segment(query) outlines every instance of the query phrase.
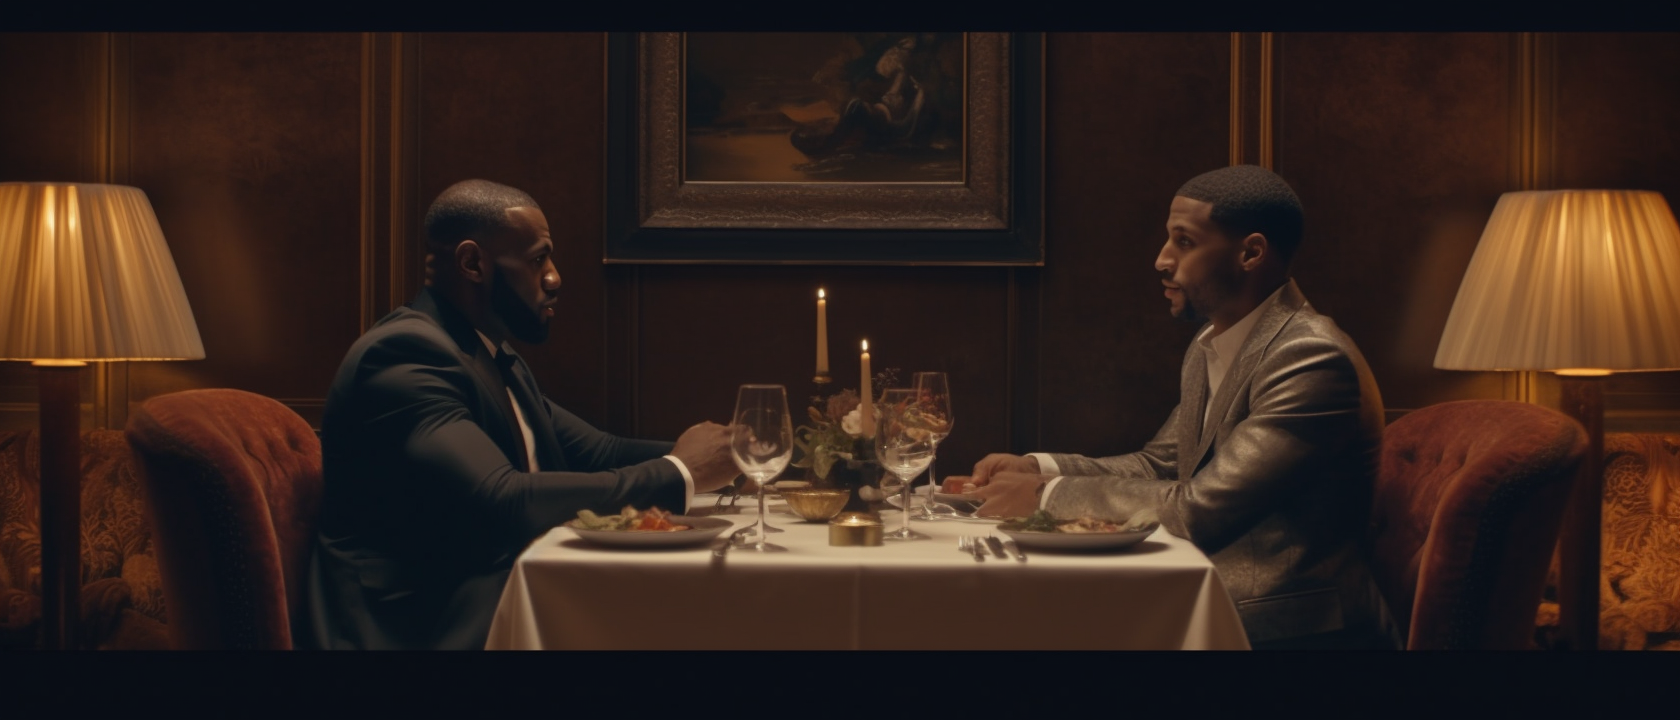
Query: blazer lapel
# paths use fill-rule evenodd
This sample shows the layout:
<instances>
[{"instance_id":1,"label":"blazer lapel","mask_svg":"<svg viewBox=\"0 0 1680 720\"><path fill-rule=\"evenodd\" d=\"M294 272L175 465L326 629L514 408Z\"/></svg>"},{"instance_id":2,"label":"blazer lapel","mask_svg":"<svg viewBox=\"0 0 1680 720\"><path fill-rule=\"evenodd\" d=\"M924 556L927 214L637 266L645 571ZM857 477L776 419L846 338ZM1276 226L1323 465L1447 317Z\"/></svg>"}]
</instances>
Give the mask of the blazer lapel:
<instances>
[{"instance_id":1,"label":"blazer lapel","mask_svg":"<svg viewBox=\"0 0 1680 720\"><path fill-rule=\"evenodd\" d=\"M1199 339L1192 339L1181 380L1181 405L1184 411L1179 414L1177 433L1180 439L1179 478L1189 478L1205 445L1202 441L1202 414L1208 389L1205 352L1200 344ZM1185 454L1184 448L1202 448L1194 454Z\"/></svg>"},{"instance_id":2,"label":"blazer lapel","mask_svg":"<svg viewBox=\"0 0 1680 720\"><path fill-rule=\"evenodd\" d=\"M472 374L479 391L479 401L473 409L475 416L483 418L479 424L516 467L522 466L522 440L519 436L518 423L498 367L490 351L467 318L448 302L434 295L430 288L421 291L409 305L413 309L432 317L454 341L465 360L464 365Z\"/></svg>"},{"instance_id":3,"label":"blazer lapel","mask_svg":"<svg viewBox=\"0 0 1680 720\"><path fill-rule=\"evenodd\" d=\"M513 364L511 375L515 386L513 390L522 403L526 421L532 431L536 457L542 471L563 471L569 469L558 443L555 432L547 413L539 390L527 364L504 341L499 352L512 354Z\"/></svg>"},{"instance_id":4,"label":"blazer lapel","mask_svg":"<svg viewBox=\"0 0 1680 720\"><path fill-rule=\"evenodd\" d=\"M1228 370L1218 393L1211 399L1204 422L1197 422L1198 440L1190 469L1191 475L1210 454L1219 429L1227 424L1226 419L1237 393L1246 391L1265 349L1305 301L1292 279L1283 287L1276 302L1269 306L1255 324L1238 352L1238 359ZM1202 376L1202 388L1206 387L1205 358Z\"/></svg>"}]
</instances>

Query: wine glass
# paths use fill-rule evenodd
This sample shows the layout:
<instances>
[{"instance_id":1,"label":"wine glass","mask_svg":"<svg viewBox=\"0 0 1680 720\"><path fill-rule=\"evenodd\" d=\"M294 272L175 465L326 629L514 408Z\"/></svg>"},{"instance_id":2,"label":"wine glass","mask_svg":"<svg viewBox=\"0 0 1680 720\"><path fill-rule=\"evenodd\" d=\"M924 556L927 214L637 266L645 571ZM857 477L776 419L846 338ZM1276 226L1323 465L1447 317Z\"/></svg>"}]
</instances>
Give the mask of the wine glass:
<instances>
[{"instance_id":1,"label":"wine glass","mask_svg":"<svg viewBox=\"0 0 1680 720\"><path fill-rule=\"evenodd\" d=\"M914 375L913 385L917 395L921 413L926 422L934 448L935 459L929 462L928 470L929 490L925 510L929 515L937 505L944 505L934 501L934 494L940 491L941 485L936 473L936 459L937 445L949 435L953 420L946 372L919 372Z\"/></svg>"},{"instance_id":2,"label":"wine glass","mask_svg":"<svg viewBox=\"0 0 1680 720\"><path fill-rule=\"evenodd\" d=\"M927 535L911 530L909 520L912 511L910 491L911 481L927 468L933 457L934 443L920 411L916 389L887 389L876 409L876 423L875 446L877 458L883 469L900 479L903 484L901 498L904 523L899 530L884 534L884 540L915 540L930 539Z\"/></svg>"},{"instance_id":3,"label":"wine glass","mask_svg":"<svg viewBox=\"0 0 1680 720\"><path fill-rule=\"evenodd\" d=\"M785 387L781 385L750 385L740 385L736 408L732 419L731 454L738 468L749 478L758 483L759 512L757 533L758 543L744 546L747 550L762 552L781 552L787 548L769 543L765 540L770 529L765 521L766 513L765 502L768 482L783 471L791 459L793 446L791 419L788 412Z\"/></svg>"}]
</instances>

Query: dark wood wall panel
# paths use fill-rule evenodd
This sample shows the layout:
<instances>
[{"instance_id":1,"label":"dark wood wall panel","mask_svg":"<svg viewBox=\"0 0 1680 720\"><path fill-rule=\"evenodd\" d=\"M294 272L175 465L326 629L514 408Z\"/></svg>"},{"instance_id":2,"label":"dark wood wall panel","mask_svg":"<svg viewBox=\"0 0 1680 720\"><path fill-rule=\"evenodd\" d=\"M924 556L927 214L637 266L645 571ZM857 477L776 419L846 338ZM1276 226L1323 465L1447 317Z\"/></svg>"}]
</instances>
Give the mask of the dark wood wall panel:
<instances>
[{"instance_id":1,"label":"dark wood wall panel","mask_svg":"<svg viewBox=\"0 0 1680 720\"><path fill-rule=\"evenodd\" d=\"M1434 370L1435 351L1463 273L1498 195L1511 188L1513 45L1506 34L1287 34L1279 36L1275 169L1294 185L1306 209L1306 234L1293 271L1303 291L1318 310L1333 317L1364 352L1390 409L1408 409L1456 398L1501 396L1503 381L1498 374Z\"/></svg>"},{"instance_id":2,"label":"dark wood wall panel","mask_svg":"<svg viewBox=\"0 0 1680 720\"><path fill-rule=\"evenodd\" d=\"M95 34L28 33L7 35L0 43L0 91L7 100L5 110L0 113L0 181L99 182L97 149L93 142L98 131L98 45L103 38Z\"/></svg>"},{"instance_id":3,"label":"dark wood wall panel","mask_svg":"<svg viewBox=\"0 0 1680 720\"><path fill-rule=\"evenodd\" d=\"M359 276L359 189L360 38L353 34L139 34L132 41L131 180L150 195L186 289L207 353L203 362L135 363L131 370L131 398L136 401L162 393L198 387L234 387L285 399L320 399L344 351L358 334Z\"/></svg>"},{"instance_id":4,"label":"dark wood wall panel","mask_svg":"<svg viewBox=\"0 0 1680 720\"><path fill-rule=\"evenodd\" d=\"M589 421L600 424L606 416L603 349L606 336L604 270L601 259L604 37L599 34L425 34L420 40L419 143L419 199L414 222L415 241L420 243L425 205L448 185L467 178L482 178L518 187L530 193L543 208L556 243L556 263L562 278L560 302L549 343L538 347L519 347L547 395Z\"/></svg>"},{"instance_id":5,"label":"dark wood wall panel","mask_svg":"<svg viewBox=\"0 0 1680 720\"><path fill-rule=\"evenodd\" d=\"M604 39L601 34L85 34L0 36L0 91L13 100L0 115L0 180L124 181L149 192L171 244L210 356L203 362L136 364L83 391L131 401L190 387L239 387L290 400L309 417L360 325L365 278L418 285L418 268L382 250L367 257L405 267L362 267L361 232L401 218L418 242L424 204L450 182L480 176L527 188L544 207L559 244L562 308L551 342L523 350L551 397L609 430L671 437L698 419L724 417L739 382L787 382L801 405L809 388L814 287L830 287L834 375L843 387L856 386L856 338L870 336L877 366L952 372L960 418L940 468L957 471L990 450L1064 449L1099 454L1132 450L1151 435L1176 401L1179 362L1192 330L1169 319L1153 265L1171 192L1189 176L1227 163L1231 154L1231 36L1224 33L1056 33L1046 40L1046 266L1040 269L603 266L601 248ZM1308 296L1361 343L1392 409L1511 392L1500 374L1434 371L1433 353L1463 270L1498 194L1521 185L1517 165L1536 159L1556 186L1650 187L1675 198L1680 86L1680 35L1559 34L1554 75L1541 73L1555 99L1555 117L1530 117L1514 97L1525 67L1514 34L1283 34L1272 37L1271 136L1260 125L1262 34L1245 34L1240 71L1243 157L1258 158L1262 143L1307 203L1309 236L1296 273ZM1680 404L1680 373L1612 377L1610 411L1673 419ZM34 373L10 362L0 369L0 425L33 426ZM1553 133L1540 158L1524 156L1516 132L1526 123ZM888 300L920 308L920 328L887 321ZM385 183L414 188L414 198L383 197Z\"/></svg>"},{"instance_id":6,"label":"dark wood wall panel","mask_svg":"<svg viewBox=\"0 0 1680 720\"><path fill-rule=\"evenodd\" d=\"M1042 276L1040 356L1040 446L1017 449L1109 454L1134 450L1154 434L1177 401L1180 361L1193 330L1171 319L1154 262L1165 239L1165 217L1175 190L1191 176L1227 164L1230 97L1230 39L1224 33L1150 34L1054 34L1048 39L1047 136L1047 251Z\"/></svg>"},{"instance_id":7,"label":"dark wood wall panel","mask_svg":"<svg viewBox=\"0 0 1680 720\"><path fill-rule=\"evenodd\" d=\"M940 475L970 468L983 453L1007 449L1007 270L1002 268L655 266L641 270L639 384L640 432L649 437L674 437L698 420L727 421L733 410L737 386L746 383L776 383L788 385L790 409L801 419L810 401L815 364L815 291L820 285L830 292L828 311L831 372L836 389L860 387L860 339L870 340L872 370L899 369L901 386L908 387L914 371L941 370L949 374L957 428L940 449Z\"/></svg>"},{"instance_id":8,"label":"dark wood wall panel","mask_svg":"<svg viewBox=\"0 0 1680 720\"><path fill-rule=\"evenodd\" d=\"M1559 188L1641 189L1661 192L1673 209L1680 201L1680 172L1675 168L1680 155L1680 36L1674 33L1560 34L1557 43L1557 68L1554 185ZM1612 430L1673 429L1680 410L1680 372L1616 374L1606 383L1607 427Z\"/></svg>"}]
</instances>

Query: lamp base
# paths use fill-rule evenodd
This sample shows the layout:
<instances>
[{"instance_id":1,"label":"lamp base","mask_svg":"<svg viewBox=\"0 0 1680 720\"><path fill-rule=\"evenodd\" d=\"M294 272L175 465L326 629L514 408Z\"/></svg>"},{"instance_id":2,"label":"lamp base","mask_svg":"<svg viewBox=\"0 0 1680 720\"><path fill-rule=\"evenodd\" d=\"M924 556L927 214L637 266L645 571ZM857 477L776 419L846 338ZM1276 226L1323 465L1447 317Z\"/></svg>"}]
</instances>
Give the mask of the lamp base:
<instances>
[{"instance_id":1,"label":"lamp base","mask_svg":"<svg viewBox=\"0 0 1680 720\"><path fill-rule=\"evenodd\" d=\"M1589 445L1565 512L1559 538L1559 634L1557 648L1568 650L1598 650L1603 479L1603 376L1578 376L1560 375L1561 387L1560 410L1581 423L1586 431Z\"/></svg>"},{"instance_id":2,"label":"lamp base","mask_svg":"<svg viewBox=\"0 0 1680 720\"><path fill-rule=\"evenodd\" d=\"M81 489L80 382L83 365L37 364L39 389L41 578L42 586L42 647L47 650L78 649L76 622L79 616L80 560L80 493Z\"/></svg>"}]
</instances>

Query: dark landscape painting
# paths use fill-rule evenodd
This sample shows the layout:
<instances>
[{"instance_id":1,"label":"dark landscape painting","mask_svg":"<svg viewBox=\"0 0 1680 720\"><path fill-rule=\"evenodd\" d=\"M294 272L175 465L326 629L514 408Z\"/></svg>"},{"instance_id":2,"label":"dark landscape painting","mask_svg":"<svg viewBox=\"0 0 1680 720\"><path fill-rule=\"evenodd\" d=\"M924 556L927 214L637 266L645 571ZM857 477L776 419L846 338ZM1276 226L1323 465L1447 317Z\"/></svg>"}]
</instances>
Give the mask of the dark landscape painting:
<instances>
[{"instance_id":1,"label":"dark landscape painting","mask_svg":"<svg viewBox=\"0 0 1680 720\"><path fill-rule=\"evenodd\" d=\"M690 33L685 36L685 72L683 180L687 182L781 182L958 183L963 181L964 38L962 33Z\"/></svg>"}]
</instances>

